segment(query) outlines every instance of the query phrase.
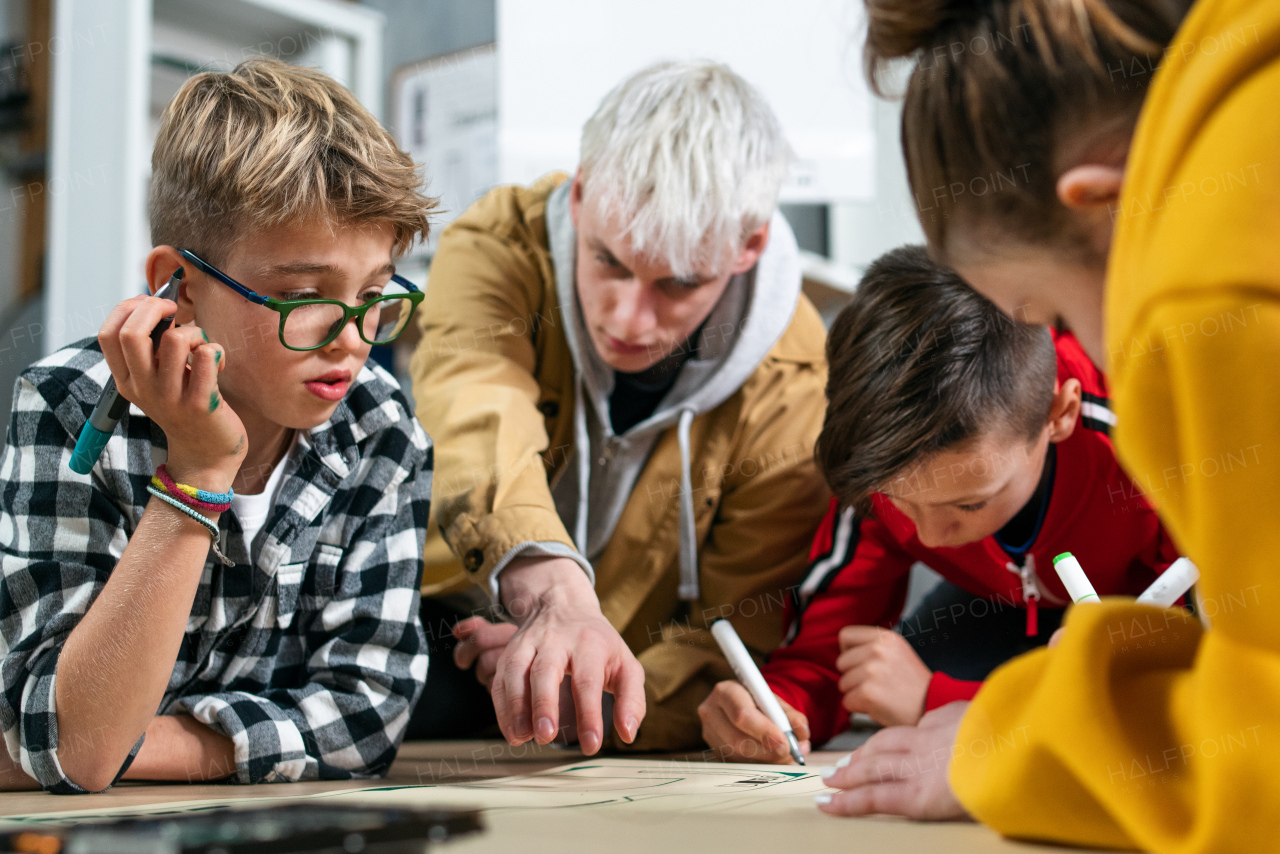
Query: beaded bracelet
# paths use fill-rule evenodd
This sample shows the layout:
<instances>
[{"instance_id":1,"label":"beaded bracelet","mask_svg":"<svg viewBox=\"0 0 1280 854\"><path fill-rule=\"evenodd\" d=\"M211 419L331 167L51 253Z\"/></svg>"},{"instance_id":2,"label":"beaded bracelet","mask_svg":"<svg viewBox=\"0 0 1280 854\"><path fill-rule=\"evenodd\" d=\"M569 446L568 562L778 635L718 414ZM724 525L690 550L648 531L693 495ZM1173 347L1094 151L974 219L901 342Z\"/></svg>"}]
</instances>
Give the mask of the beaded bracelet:
<instances>
[{"instance_id":1,"label":"beaded bracelet","mask_svg":"<svg viewBox=\"0 0 1280 854\"><path fill-rule=\"evenodd\" d=\"M228 509L234 496L234 490L223 493L211 493L189 485L176 483L168 473L165 464L160 464L152 478L152 486L162 490L185 505L204 512L222 512Z\"/></svg>"},{"instance_id":2,"label":"beaded bracelet","mask_svg":"<svg viewBox=\"0 0 1280 854\"><path fill-rule=\"evenodd\" d=\"M224 566L234 566L234 562L226 557L220 550L218 546L219 538L219 530L217 525L211 520L203 516L195 510L158 488L149 485L147 489L149 493L162 500L189 516L201 524L211 536L211 547L214 554Z\"/></svg>"}]
</instances>

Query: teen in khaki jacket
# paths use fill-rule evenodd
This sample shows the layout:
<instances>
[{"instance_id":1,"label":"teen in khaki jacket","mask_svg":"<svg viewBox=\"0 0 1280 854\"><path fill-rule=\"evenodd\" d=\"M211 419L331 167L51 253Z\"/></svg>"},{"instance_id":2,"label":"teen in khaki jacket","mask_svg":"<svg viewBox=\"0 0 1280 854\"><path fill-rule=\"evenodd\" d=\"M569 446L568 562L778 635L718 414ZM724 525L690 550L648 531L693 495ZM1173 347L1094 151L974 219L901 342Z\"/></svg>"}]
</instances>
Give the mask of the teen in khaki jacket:
<instances>
[{"instance_id":1,"label":"teen in khaki jacket","mask_svg":"<svg viewBox=\"0 0 1280 854\"><path fill-rule=\"evenodd\" d=\"M500 723L511 741L548 740L559 730L556 695L562 673L572 674L580 744L591 753L609 736L600 723L601 688L616 695L613 745L679 750L701 743L697 707L717 681L732 675L706 628L715 617L729 617L749 648L762 656L780 643L783 603L804 569L811 535L824 512L827 492L811 456L824 409L824 329L812 305L800 294L799 255L790 229L774 209L788 154L772 114L754 91L724 67L701 64L655 66L612 92L585 130L581 170L573 181L563 174L491 192L444 231L433 265L412 372L419 416L436 445L435 495L423 584L427 596L479 585L502 604L516 625L461 622L458 661L491 685ZM598 604L561 593L593 578ZM605 618L631 652L592 619ZM643 665L643 698L639 681L630 653ZM674 155L664 164L652 155L665 149Z\"/></svg>"}]
</instances>

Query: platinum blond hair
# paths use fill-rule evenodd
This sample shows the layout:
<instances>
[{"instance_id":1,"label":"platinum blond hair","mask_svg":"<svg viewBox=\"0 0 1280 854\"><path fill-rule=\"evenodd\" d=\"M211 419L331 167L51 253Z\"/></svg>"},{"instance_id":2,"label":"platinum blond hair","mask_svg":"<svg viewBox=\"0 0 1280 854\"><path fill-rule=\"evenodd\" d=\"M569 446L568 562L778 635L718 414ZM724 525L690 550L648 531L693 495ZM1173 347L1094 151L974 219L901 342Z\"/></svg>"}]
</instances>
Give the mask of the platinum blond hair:
<instances>
[{"instance_id":1,"label":"platinum blond hair","mask_svg":"<svg viewBox=\"0 0 1280 854\"><path fill-rule=\"evenodd\" d=\"M726 66L708 61L662 62L639 71L609 93L583 128L580 156L583 199L610 223L622 228L636 254L665 261L677 277L717 271L727 254L739 251L746 236L770 220L792 161L792 152L769 105L753 87Z\"/></svg>"}]
</instances>

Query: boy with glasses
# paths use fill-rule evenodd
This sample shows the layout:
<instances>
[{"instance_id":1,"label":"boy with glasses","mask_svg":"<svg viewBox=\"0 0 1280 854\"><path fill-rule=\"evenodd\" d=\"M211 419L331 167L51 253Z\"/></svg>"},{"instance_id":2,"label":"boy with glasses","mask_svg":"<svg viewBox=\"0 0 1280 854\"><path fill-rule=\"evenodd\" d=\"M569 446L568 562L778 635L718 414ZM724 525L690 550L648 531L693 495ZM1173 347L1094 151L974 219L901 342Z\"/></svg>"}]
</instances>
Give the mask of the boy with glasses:
<instances>
[{"instance_id":1,"label":"boy with glasses","mask_svg":"<svg viewBox=\"0 0 1280 854\"><path fill-rule=\"evenodd\" d=\"M389 767L426 676L426 650L418 615L418 580L430 492L430 445L391 376L366 361L371 344L391 341L403 330L423 294L395 274L394 260L426 226L431 206L412 161L346 90L317 72L257 59L224 74L196 74L166 108L153 157L151 250L144 269L151 290L179 278L175 301L140 296L117 305L94 340L71 345L28 369L19 381L0 473L0 626L4 647L0 707L8 753L0 755L0 786L68 793L102 790L118 779L274 781L369 777ZM67 465L78 434L110 376L131 405L88 476L76 475ZM174 324L153 342L152 329L167 316Z\"/></svg>"}]
</instances>

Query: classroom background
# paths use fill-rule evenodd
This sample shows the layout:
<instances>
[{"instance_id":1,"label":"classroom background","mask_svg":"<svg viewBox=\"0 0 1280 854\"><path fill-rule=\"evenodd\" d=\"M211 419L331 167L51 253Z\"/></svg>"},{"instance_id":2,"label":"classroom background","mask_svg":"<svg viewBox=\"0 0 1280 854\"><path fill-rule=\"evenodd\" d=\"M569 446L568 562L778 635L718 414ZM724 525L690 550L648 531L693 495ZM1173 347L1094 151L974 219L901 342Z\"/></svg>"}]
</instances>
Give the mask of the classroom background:
<instances>
[{"instance_id":1,"label":"classroom background","mask_svg":"<svg viewBox=\"0 0 1280 854\"><path fill-rule=\"evenodd\" d=\"M143 290L142 263L150 247L147 206L150 154L162 109L187 77L204 69L227 70L245 58L265 55L321 69L347 85L423 167L431 192L443 202L433 234L495 184L530 182L548 171L574 169L581 125L605 93L633 71L662 59L709 58L725 62L762 91L780 119L797 158L780 204L803 250L805 290L829 323L871 260L893 246L922 241L915 203L908 190L898 139L900 103L872 95L861 70L862 3L843 0L653 0L335 0L0 0L0 428L7 428L14 379L28 364L75 340L95 335L112 305ZM399 376L408 395L407 366L416 338L413 329L390 348L375 348L374 356ZM435 241L415 247L398 268L419 285L426 283ZM920 566L913 577L912 601L932 584L932 573Z\"/></svg>"}]
</instances>

